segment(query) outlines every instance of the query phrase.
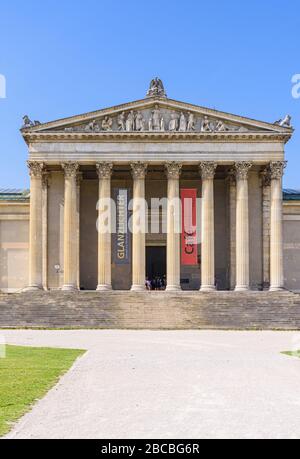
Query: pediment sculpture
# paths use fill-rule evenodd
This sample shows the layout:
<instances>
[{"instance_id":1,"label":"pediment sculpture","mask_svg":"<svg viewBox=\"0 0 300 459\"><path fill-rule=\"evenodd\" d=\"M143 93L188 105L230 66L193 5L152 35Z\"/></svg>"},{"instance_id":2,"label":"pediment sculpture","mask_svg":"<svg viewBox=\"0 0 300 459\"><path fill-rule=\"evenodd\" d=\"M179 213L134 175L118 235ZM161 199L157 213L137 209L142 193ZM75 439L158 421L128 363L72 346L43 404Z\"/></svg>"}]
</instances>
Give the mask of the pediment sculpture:
<instances>
[{"instance_id":1,"label":"pediment sculpture","mask_svg":"<svg viewBox=\"0 0 300 459\"><path fill-rule=\"evenodd\" d=\"M32 127L41 125L41 122L36 120L35 121L31 121L28 115L24 115L26 116L23 116L23 124L21 129L29 128Z\"/></svg>"},{"instance_id":2,"label":"pediment sculpture","mask_svg":"<svg viewBox=\"0 0 300 459\"><path fill-rule=\"evenodd\" d=\"M72 126L65 128L65 132L91 132L95 133L108 132L158 132L181 133L210 133L245 132L249 131L245 126L229 124L220 119L214 119L206 115L202 116L192 112L178 111L160 108L157 103L152 109L144 110L134 110L124 111L113 116L106 115L98 120L93 120L83 126Z\"/></svg>"},{"instance_id":3,"label":"pediment sculpture","mask_svg":"<svg viewBox=\"0 0 300 459\"><path fill-rule=\"evenodd\" d=\"M292 127L291 121L292 123L292 117L290 115L286 115L285 118L279 120L274 123L282 127L288 127L288 128Z\"/></svg>"},{"instance_id":4,"label":"pediment sculpture","mask_svg":"<svg viewBox=\"0 0 300 459\"><path fill-rule=\"evenodd\" d=\"M147 93L147 97L162 97L166 98L167 97L162 80L156 77L151 81L149 89Z\"/></svg>"}]
</instances>

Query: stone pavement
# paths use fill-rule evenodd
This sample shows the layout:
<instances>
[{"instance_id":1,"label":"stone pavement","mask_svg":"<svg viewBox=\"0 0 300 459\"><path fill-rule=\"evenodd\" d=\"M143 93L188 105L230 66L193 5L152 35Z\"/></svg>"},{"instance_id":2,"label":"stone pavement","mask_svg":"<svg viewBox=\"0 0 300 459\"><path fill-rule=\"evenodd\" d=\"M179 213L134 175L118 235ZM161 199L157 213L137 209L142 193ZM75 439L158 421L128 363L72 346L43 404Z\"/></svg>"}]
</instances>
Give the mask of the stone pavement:
<instances>
[{"instance_id":1,"label":"stone pavement","mask_svg":"<svg viewBox=\"0 0 300 459\"><path fill-rule=\"evenodd\" d=\"M104 439L141 438L181 439L206 438L300 438L300 359L283 356L280 351L300 349L300 332L236 332L214 331L73 331L0 331L8 343L32 346L45 346L88 349L88 351L61 380L15 427L8 438L100 438Z\"/></svg>"}]
</instances>

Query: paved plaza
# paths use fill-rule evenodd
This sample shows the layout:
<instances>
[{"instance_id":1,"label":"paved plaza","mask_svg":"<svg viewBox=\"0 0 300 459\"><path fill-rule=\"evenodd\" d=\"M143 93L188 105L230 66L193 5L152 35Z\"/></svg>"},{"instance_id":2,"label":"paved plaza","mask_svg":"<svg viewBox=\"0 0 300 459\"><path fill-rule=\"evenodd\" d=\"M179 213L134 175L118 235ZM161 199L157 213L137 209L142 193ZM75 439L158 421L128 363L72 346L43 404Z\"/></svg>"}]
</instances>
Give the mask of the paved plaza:
<instances>
[{"instance_id":1,"label":"paved plaza","mask_svg":"<svg viewBox=\"0 0 300 459\"><path fill-rule=\"evenodd\" d=\"M1 331L9 344L87 349L87 352L50 392L16 426L8 438L101 438L105 439L118 438L185 438L300 438L300 391L299 386L300 360L280 353L300 346L300 333L286 332L224 332L218 331L162 332L106 331Z\"/></svg>"}]
</instances>

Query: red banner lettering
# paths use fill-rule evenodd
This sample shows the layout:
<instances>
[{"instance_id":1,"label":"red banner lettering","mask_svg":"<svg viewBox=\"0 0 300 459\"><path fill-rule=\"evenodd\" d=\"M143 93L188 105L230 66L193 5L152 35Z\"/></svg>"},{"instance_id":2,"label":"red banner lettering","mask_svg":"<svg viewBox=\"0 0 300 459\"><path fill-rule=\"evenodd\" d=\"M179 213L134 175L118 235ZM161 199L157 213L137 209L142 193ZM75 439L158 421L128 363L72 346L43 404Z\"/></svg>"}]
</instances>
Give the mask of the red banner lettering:
<instances>
[{"instance_id":1,"label":"red banner lettering","mask_svg":"<svg viewBox=\"0 0 300 459\"><path fill-rule=\"evenodd\" d=\"M189 266L194 266L198 264L198 256L197 233L197 189L182 189L181 192L182 214L182 242L181 261L182 265Z\"/></svg>"}]
</instances>

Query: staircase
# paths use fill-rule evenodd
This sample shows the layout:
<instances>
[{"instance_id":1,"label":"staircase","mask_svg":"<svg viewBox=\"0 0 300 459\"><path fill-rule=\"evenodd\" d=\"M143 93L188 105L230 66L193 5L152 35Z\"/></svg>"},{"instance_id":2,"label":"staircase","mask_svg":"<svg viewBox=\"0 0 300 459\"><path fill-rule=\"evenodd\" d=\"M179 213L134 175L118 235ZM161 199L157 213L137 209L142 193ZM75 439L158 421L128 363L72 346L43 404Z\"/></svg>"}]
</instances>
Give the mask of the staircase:
<instances>
[{"instance_id":1,"label":"staircase","mask_svg":"<svg viewBox=\"0 0 300 459\"><path fill-rule=\"evenodd\" d=\"M92 292L69 293L57 291L14 294L0 294L0 328L63 328L130 329L169 329L173 330L202 329L230 329L234 330L245 329L269 329L300 330L300 295L289 292L270 293L266 292L250 292L246 293L224 292L207 293L191 292L181 292L174 294L163 292L147 292L143 293L123 292L110 292L106 293Z\"/></svg>"}]
</instances>

